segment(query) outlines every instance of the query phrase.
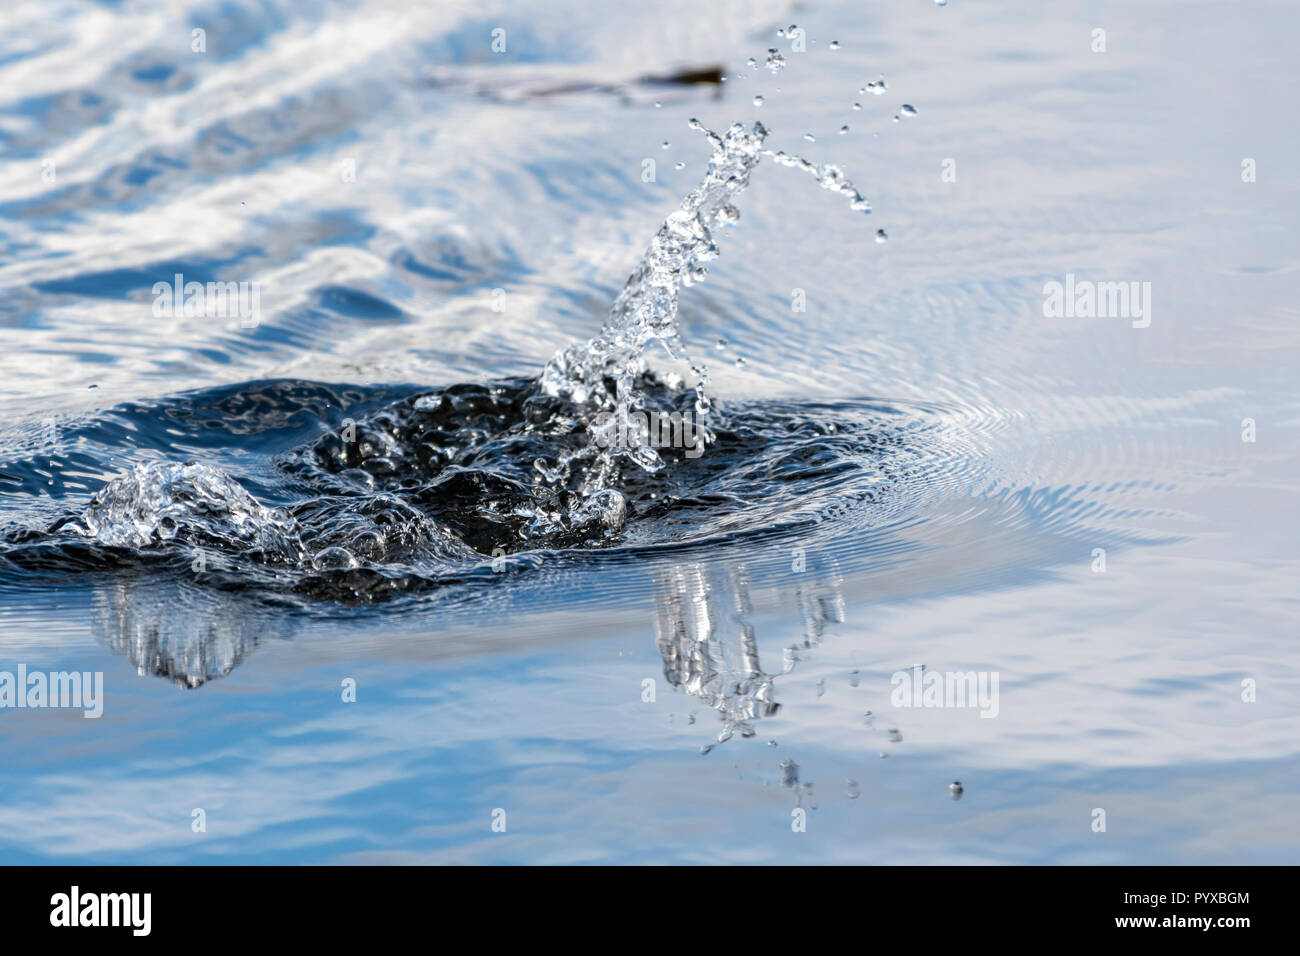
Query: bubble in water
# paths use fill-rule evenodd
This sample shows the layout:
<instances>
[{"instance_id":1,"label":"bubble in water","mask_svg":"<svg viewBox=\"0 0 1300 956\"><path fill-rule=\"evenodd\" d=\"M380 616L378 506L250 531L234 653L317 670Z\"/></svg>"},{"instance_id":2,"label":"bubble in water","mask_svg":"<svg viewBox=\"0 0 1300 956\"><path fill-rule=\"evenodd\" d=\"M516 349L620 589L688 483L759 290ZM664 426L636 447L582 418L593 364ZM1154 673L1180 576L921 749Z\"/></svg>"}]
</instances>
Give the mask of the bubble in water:
<instances>
[{"instance_id":1,"label":"bubble in water","mask_svg":"<svg viewBox=\"0 0 1300 956\"><path fill-rule=\"evenodd\" d=\"M357 568L359 564L354 556L343 547L332 546L324 549L316 554L312 560L313 566L318 570L326 570L339 569L344 570Z\"/></svg>"},{"instance_id":2,"label":"bubble in water","mask_svg":"<svg viewBox=\"0 0 1300 956\"><path fill-rule=\"evenodd\" d=\"M878 229L876 233L875 238L877 243L887 243L888 237L884 229Z\"/></svg>"},{"instance_id":3,"label":"bubble in water","mask_svg":"<svg viewBox=\"0 0 1300 956\"><path fill-rule=\"evenodd\" d=\"M917 116L917 110L909 104L904 104L900 109L900 113L904 116L909 117Z\"/></svg>"},{"instance_id":4,"label":"bubble in water","mask_svg":"<svg viewBox=\"0 0 1300 956\"><path fill-rule=\"evenodd\" d=\"M779 73L786 65L786 61L783 55L775 48L769 49L765 65L768 70L773 74Z\"/></svg>"},{"instance_id":5,"label":"bubble in water","mask_svg":"<svg viewBox=\"0 0 1300 956\"><path fill-rule=\"evenodd\" d=\"M860 794L860 787L857 781L850 779L846 781L846 792L849 799L857 799Z\"/></svg>"},{"instance_id":6,"label":"bubble in water","mask_svg":"<svg viewBox=\"0 0 1300 956\"><path fill-rule=\"evenodd\" d=\"M764 102L764 97L761 95L756 95L753 99L753 105L757 107L761 107Z\"/></svg>"}]
</instances>

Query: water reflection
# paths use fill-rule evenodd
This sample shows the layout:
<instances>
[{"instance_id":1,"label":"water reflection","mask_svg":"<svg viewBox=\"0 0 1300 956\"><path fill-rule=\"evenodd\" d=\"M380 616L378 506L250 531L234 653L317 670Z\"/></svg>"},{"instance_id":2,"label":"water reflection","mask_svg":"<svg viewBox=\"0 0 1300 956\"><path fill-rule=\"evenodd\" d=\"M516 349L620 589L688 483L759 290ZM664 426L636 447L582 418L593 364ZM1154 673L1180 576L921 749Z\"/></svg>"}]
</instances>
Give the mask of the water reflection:
<instances>
[{"instance_id":1,"label":"water reflection","mask_svg":"<svg viewBox=\"0 0 1300 956\"><path fill-rule=\"evenodd\" d=\"M745 738L756 735L754 721L777 714L782 706L775 698L774 675L763 670L752 617L754 613L750 576L744 563L727 564L692 562L655 570L655 640L669 684L717 711L723 724L716 741L724 742L738 732ZM802 639L785 649L783 672L793 671L801 651L819 645L828 623L844 621L844 599L840 589L840 578L832 563L819 573L800 571L782 596L792 599L805 625Z\"/></svg>"},{"instance_id":2,"label":"water reflection","mask_svg":"<svg viewBox=\"0 0 1300 956\"><path fill-rule=\"evenodd\" d=\"M267 636L287 636L292 627L284 620L274 618L265 610L226 592L175 581L161 580L153 581L120 581L96 588L92 600L92 625L96 637L117 653L125 655L140 675L163 677L182 687L194 688L229 674L245 660Z\"/></svg>"},{"instance_id":3,"label":"water reflection","mask_svg":"<svg viewBox=\"0 0 1300 956\"><path fill-rule=\"evenodd\" d=\"M655 644L669 684L718 712L721 723L716 742L756 735L755 723L782 710L775 691L776 676L792 671L805 652L820 644L829 625L845 621L840 574L832 560L760 589L763 608L797 608L802 632L785 644L782 665L770 672L762 666L754 622L755 588L745 562L689 561L660 564L651 570ZM297 617L227 590L173 578L123 578L95 587L92 599L92 627L97 640L127 659L139 675L164 678L180 687L195 688L233 673L265 640L290 636L300 626ZM464 653L464 645L454 641L443 651L440 642L410 637L424 657Z\"/></svg>"}]
</instances>

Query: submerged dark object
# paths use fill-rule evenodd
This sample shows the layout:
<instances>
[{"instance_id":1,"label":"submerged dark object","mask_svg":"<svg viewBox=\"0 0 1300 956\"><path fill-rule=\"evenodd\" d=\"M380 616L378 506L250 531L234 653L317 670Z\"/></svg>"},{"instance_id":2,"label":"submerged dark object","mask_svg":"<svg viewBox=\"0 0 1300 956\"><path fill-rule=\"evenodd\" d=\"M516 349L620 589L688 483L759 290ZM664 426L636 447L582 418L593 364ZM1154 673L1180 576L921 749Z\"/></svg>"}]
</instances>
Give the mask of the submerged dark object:
<instances>
[{"instance_id":1,"label":"submerged dark object","mask_svg":"<svg viewBox=\"0 0 1300 956\"><path fill-rule=\"evenodd\" d=\"M591 444L580 418L566 401L544 395L533 378L486 384L462 384L434 390L337 386L283 380L249 383L108 410L74 434L80 473L99 471L110 481L89 501L51 481L44 460L6 467L22 482L12 493L48 491L72 507L46 527L7 531L0 561L31 576L169 565L212 586L354 602L494 575L502 559L572 552L706 546L820 524L882 501L925 453L913 432L916 414L874 403L727 402L709 417L714 439L702 458L681 447L658 447L663 466L649 473L626 461L616 465L599 493L584 489L581 467L559 481L543 480L537 464ZM646 378L641 386L655 409L688 413L695 393ZM123 436L132 435L131 470L108 462L121 454ZM176 461L175 447L188 448L192 460Z\"/></svg>"},{"instance_id":2,"label":"submerged dark object","mask_svg":"<svg viewBox=\"0 0 1300 956\"><path fill-rule=\"evenodd\" d=\"M432 75L431 82L438 87L469 85L476 95L504 101L517 101L594 93L618 96L632 102L649 101L657 95L696 88L708 88L720 92L724 74L720 63L678 68L631 78L621 76L599 77L581 66L540 68L534 65L515 68L497 67L487 71L466 67L439 70Z\"/></svg>"}]
</instances>

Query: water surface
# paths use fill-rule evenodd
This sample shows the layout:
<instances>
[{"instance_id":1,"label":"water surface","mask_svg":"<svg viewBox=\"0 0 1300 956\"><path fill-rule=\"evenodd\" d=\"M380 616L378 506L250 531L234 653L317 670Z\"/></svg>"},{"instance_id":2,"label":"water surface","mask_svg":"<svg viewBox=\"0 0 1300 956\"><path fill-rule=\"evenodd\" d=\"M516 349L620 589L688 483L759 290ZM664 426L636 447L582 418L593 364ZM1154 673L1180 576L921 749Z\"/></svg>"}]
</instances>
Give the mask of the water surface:
<instances>
[{"instance_id":1,"label":"water surface","mask_svg":"<svg viewBox=\"0 0 1300 956\"><path fill-rule=\"evenodd\" d=\"M0 669L103 671L104 716L72 710L0 710L0 859L11 862L1294 862L1297 846L1296 508L1297 220L1289 7L1264 3L1248 18L1220 4L1072 5L1027 14L965 5L750 4L705 18L689 3L618 11L554 2L530 5L68 4L7 12L0 62ZM681 291L683 348L709 371L716 444L650 477L627 465L616 481L629 506L625 522L573 522L577 499L512 511L535 480L524 400L555 353L596 336L654 231L704 176L710 149L688 119L715 130L762 121L770 148L841 166L871 202L870 215L770 159L758 164L706 280ZM226 476L258 506L290 514L302 550L268 558L266 540L180 535L154 547L75 533L95 493L136 466L189 461ZM999 712L893 707L891 676L915 668L1000 674ZM1151 283L1150 320L1044 316L1044 284L1066 278ZM175 276L260 285L260 321L154 314L152 288ZM350 421L379 444L356 461L332 443ZM418 451L435 425L456 431L455 462ZM661 404L693 409L691 390L649 385ZM768 48L783 50L785 70L764 70ZM691 371L657 355L662 378ZM777 30L805 29L804 54Z\"/></svg>"}]
</instances>

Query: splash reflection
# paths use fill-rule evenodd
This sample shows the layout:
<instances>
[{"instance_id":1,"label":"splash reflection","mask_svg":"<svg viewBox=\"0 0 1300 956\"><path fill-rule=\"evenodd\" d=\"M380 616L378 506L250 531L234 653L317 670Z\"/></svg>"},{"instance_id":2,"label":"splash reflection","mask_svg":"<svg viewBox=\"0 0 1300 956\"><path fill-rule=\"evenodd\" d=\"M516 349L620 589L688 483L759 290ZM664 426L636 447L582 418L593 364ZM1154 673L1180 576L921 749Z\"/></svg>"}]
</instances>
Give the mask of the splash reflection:
<instances>
[{"instance_id":1,"label":"splash reflection","mask_svg":"<svg viewBox=\"0 0 1300 956\"><path fill-rule=\"evenodd\" d=\"M693 562L656 571L655 643L663 661L664 675L671 685L718 712L722 725L716 741L722 744L737 733L746 738L756 735L755 721L778 714L782 705L775 699L774 674L763 671L752 617L754 613L749 574L743 564L727 565ZM800 577L783 595L793 598L804 622L804 635L798 643L786 648L783 672L793 671L801 651L815 647L823 638L827 624L844 621L844 599L840 589L841 579L832 565L817 576ZM714 745L706 745L701 752L708 753Z\"/></svg>"}]
</instances>

